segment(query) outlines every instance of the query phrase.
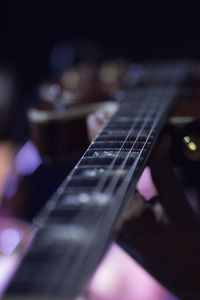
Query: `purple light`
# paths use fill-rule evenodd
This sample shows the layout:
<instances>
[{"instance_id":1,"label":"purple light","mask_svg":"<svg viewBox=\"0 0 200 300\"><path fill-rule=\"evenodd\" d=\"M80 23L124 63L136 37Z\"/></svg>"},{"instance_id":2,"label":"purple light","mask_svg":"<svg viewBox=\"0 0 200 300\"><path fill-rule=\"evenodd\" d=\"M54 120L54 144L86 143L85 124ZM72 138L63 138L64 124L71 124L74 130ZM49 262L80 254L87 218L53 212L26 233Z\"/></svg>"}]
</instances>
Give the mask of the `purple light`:
<instances>
[{"instance_id":1,"label":"purple light","mask_svg":"<svg viewBox=\"0 0 200 300\"><path fill-rule=\"evenodd\" d=\"M0 250L3 254L8 255L10 255L16 248L21 241L23 237L23 232L15 228L6 228L0 232Z\"/></svg>"},{"instance_id":2,"label":"purple light","mask_svg":"<svg viewBox=\"0 0 200 300\"><path fill-rule=\"evenodd\" d=\"M19 254L16 254L16 253L9 256L6 256L0 255L0 266L1 264L0 273L0 297L1 297L6 288L10 281L21 260Z\"/></svg>"},{"instance_id":3,"label":"purple light","mask_svg":"<svg viewBox=\"0 0 200 300\"><path fill-rule=\"evenodd\" d=\"M149 274L118 246L113 244L111 248L95 273L90 283L89 290L89 300L132 300L134 299L139 300L179 300L173 296L166 290Z\"/></svg>"},{"instance_id":4,"label":"purple light","mask_svg":"<svg viewBox=\"0 0 200 300\"><path fill-rule=\"evenodd\" d=\"M151 172L149 167L146 167L143 172L138 182L136 188L137 186L138 191L143 195L146 200L148 200L152 198L153 197L158 194L157 190L152 180L151 176Z\"/></svg>"},{"instance_id":5,"label":"purple light","mask_svg":"<svg viewBox=\"0 0 200 300\"><path fill-rule=\"evenodd\" d=\"M39 154L36 148L32 142L28 140L16 155L15 160L15 167L17 171L21 174L30 174L34 172L41 163L41 159Z\"/></svg>"},{"instance_id":6,"label":"purple light","mask_svg":"<svg viewBox=\"0 0 200 300\"><path fill-rule=\"evenodd\" d=\"M27 250L30 244L35 232L32 225L28 223L12 218L1 218L0 221L0 267L1 265L0 272L0 298L14 274L17 268L21 261L24 254Z\"/></svg>"}]
</instances>

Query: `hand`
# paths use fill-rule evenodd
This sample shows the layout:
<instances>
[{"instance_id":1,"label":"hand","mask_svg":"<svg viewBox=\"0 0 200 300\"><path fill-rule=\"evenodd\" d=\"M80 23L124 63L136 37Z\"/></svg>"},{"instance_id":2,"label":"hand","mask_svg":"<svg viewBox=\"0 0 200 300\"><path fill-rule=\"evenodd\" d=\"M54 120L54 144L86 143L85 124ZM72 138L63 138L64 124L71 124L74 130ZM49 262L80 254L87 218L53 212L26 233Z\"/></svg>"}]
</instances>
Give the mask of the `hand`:
<instances>
[{"instance_id":1,"label":"hand","mask_svg":"<svg viewBox=\"0 0 200 300\"><path fill-rule=\"evenodd\" d=\"M88 136L90 141L92 141L96 136L104 125L108 119L109 116L105 111L99 110L93 114L89 115L86 122L87 126Z\"/></svg>"},{"instance_id":2,"label":"hand","mask_svg":"<svg viewBox=\"0 0 200 300\"><path fill-rule=\"evenodd\" d=\"M119 243L151 273L161 281L166 287L170 288L182 298L187 299L200 299L200 293L199 279L200 275L200 228L197 216L190 206L178 181L173 169L170 157L170 138L163 136L154 149L149 161L153 180L160 195L149 202L144 202L140 215L126 218L119 234ZM165 218L160 219L156 218L155 208L159 203L165 214Z\"/></svg>"}]
</instances>

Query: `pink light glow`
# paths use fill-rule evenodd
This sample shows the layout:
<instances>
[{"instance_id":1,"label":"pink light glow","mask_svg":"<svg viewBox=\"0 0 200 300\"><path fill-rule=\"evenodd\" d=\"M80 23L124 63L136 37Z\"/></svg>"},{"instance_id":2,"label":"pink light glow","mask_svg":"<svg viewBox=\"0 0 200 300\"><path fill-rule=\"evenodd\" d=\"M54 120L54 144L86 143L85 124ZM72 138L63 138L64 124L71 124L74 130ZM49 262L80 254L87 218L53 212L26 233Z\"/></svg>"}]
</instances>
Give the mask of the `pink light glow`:
<instances>
[{"instance_id":1,"label":"pink light glow","mask_svg":"<svg viewBox=\"0 0 200 300\"><path fill-rule=\"evenodd\" d=\"M89 300L164 300L176 300L176 298L172 296L155 280L133 260L117 245L113 244L92 278L89 289ZM0 233L2 233L2 227L6 235L9 235L5 238L8 239L11 233L12 238L14 230L24 230L24 236L29 232L29 236L26 240L23 252L19 253L15 251L10 255L0 255L0 262L1 266L0 271L0 296L1 296L9 282L20 262L24 253L29 246L34 233L31 229L30 225L22 222L18 222L18 220L5 220L4 226L0 222ZM84 300L84 297L79 297L80 300ZM13 227L15 223L16 227Z\"/></svg>"},{"instance_id":2,"label":"pink light glow","mask_svg":"<svg viewBox=\"0 0 200 300\"><path fill-rule=\"evenodd\" d=\"M158 194L157 191L157 190L152 180L151 176L151 172L149 167L146 167L143 172L138 182L136 188L137 186L138 191L143 195L146 200L148 200L152 198L153 197Z\"/></svg>"},{"instance_id":3,"label":"pink light glow","mask_svg":"<svg viewBox=\"0 0 200 300\"><path fill-rule=\"evenodd\" d=\"M176 298L169 293L150 275L141 267L128 255L119 247L114 243L111 248L101 264L97 270L90 284L89 293L89 299L92 300L168 300L176 300Z\"/></svg>"}]
</instances>

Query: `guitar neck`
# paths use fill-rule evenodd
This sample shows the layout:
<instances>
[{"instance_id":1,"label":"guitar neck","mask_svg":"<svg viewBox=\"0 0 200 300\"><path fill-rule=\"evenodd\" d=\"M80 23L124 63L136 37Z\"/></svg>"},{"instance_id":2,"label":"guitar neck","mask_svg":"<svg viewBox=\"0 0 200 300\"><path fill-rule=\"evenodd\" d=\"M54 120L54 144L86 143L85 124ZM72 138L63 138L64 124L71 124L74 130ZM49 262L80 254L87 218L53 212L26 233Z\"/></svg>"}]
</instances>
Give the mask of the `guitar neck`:
<instances>
[{"instance_id":1,"label":"guitar neck","mask_svg":"<svg viewBox=\"0 0 200 300\"><path fill-rule=\"evenodd\" d=\"M83 291L88 280L103 256L107 247L114 237L114 229L119 216L134 190L138 179L142 172L152 148L162 128L179 93L181 83L188 73L188 69L184 63L171 66L165 73L164 79L158 87L153 86L142 88L131 88L123 91L118 99L116 112L110 119L93 142L75 167L43 209L36 219L38 230L34 240L19 269L16 273L4 297L10 299L17 297L24 299L34 298L49 299L73 299Z\"/></svg>"}]
</instances>

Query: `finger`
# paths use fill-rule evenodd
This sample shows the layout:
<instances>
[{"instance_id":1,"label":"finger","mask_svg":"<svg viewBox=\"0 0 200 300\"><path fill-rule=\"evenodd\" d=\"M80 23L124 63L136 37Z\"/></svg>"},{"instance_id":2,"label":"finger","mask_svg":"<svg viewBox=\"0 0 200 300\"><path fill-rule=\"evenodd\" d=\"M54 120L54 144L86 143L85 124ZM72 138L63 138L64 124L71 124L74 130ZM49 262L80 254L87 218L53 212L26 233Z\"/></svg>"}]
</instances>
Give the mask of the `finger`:
<instances>
[{"instance_id":1,"label":"finger","mask_svg":"<svg viewBox=\"0 0 200 300\"><path fill-rule=\"evenodd\" d=\"M89 139L92 141L99 132L105 123L108 117L107 117L106 113L100 110L95 113L88 116L86 122L88 133Z\"/></svg>"}]
</instances>

